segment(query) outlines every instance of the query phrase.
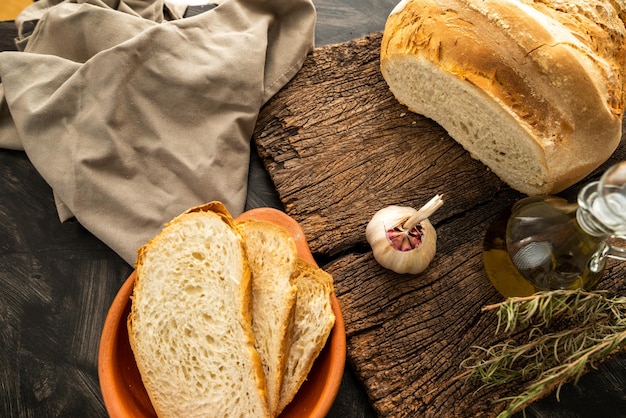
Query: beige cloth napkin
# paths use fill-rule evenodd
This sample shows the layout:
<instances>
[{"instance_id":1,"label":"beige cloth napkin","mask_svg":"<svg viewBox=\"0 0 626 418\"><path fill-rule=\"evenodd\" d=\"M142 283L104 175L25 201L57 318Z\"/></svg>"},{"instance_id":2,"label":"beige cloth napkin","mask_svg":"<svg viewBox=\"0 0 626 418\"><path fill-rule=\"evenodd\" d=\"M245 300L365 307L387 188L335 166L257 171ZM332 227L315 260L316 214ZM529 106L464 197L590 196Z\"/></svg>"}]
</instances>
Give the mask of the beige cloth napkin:
<instances>
[{"instance_id":1,"label":"beige cloth napkin","mask_svg":"<svg viewBox=\"0 0 626 418\"><path fill-rule=\"evenodd\" d=\"M0 147L24 150L35 167L53 189L61 221L73 216L132 265L135 261L137 249L155 235L165 223L191 206L220 199L235 216L244 210L252 132L261 106L293 77L314 45L315 10L310 0L226 0L210 11L188 18L180 18L180 10L161 1L119 0L41 0L25 10L17 20L20 52L0 52L0 76L3 92L0 108ZM27 30L36 21L32 34Z\"/></svg>"}]
</instances>

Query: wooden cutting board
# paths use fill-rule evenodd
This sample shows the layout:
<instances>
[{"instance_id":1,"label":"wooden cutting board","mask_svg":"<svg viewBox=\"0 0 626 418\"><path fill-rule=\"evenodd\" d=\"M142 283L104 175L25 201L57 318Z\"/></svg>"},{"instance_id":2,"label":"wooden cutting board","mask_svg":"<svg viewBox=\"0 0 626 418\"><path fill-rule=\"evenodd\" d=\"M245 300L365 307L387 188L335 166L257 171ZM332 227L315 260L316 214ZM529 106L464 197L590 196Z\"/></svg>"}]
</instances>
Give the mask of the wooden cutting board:
<instances>
[{"instance_id":1,"label":"wooden cutting board","mask_svg":"<svg viewBox=\"0 0 626 418\"><path fill-rule=\"evenodd\" d=\"M253 138L288 214L301 223L313 252L335 278L336 293L344 315L347 337L348 357L365 387L376 411L383 416L429 417L494 416L506 406L495 399L520 393L521 385L513 384L505 388L479 389L477 385L463 380L450 383L462 371L460 364L474 345L488 346L497 341L495 314L481 312L482 306L503 300L489 283L482 265L481 249L487 226L502 209L523 196L504 184L480 162L473 159L434 122L409 111L391 95L379 71L380 32L351 42L318 48L310 56L297 76L262 109ZM426 272L416 276L395 274L380 267L375 261L365 240L364 229L371 216L380 208L392 204L420 207L437 193L444 195L445 205L431 217L439 236L436 257ZM623 282L624 267L611 263L601 287L614 290ZM621 146L612 159L595 173L595 177L615 161L626 159L626 147ZM573 200L579 187L573 187L561 195Z\"/></svg>"}]
</instances>

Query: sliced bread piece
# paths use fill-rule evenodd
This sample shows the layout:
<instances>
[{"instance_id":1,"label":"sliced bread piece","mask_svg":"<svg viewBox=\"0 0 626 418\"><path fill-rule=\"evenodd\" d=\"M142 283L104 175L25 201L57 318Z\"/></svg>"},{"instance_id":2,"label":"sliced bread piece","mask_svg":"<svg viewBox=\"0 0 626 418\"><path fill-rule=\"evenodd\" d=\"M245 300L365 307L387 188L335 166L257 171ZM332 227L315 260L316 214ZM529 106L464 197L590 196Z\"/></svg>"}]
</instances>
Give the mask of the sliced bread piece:
<instances>
[{"instance_id":1,"label":"sliced bread piece","mask_svg":"<svg viewBox=\"0 0 626 418\"><path fill-rule=\"evenodd\" d=\"M334 290L333 279L331 275L299 258L296 268L297 272L292 281L297 286L297 297L293 340L291 344L280 397L278 409L279 414L291 402L305 380L312 367L315 360L325 345L335 321L335 316L332 310L331 301L331 295Z\"/></svg>"},{"instance_id":2,"label":"sliced bread piece","mask_svg":"<svg viewBox=\"0 0 626 418\"><path fill-rule=\"evenodd\" d=\"M291 283L291 277L295 270L298 255L295 242L287 230L271 222L255 220L246 220L237 224L243 236L248 262L252 273L253 315L252 325L256 340L256 347L261 357L267 386L270 412L274 413L277 409L285 367L291 341L296 302L296 286Z\"/></svg>"},{"instance_id":3,"label":"sliced bread piece","mask_svg":"<svg viewBox=\"0 0 626 418\"><path fill-rule=\"evenodd\" d=\"M230 416L269 417L266 389L260 357L254 347L254 336L252 330L250 273L240 233L223 205L214 202L205 206L192 209L171 221L158 235L139 251L136 269L137 274L128 323L129 339L139 371L154 408L160 417L183 417Z\"/></svg>"}]
</instances>

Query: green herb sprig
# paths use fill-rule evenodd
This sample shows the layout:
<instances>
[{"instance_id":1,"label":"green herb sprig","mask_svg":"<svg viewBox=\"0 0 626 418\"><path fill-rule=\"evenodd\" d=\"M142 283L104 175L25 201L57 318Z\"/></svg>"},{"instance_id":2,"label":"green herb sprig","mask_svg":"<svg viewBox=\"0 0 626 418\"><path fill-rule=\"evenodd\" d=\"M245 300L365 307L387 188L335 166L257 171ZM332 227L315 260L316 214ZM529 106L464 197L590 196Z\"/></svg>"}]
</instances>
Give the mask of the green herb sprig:
<instances>
[{"instance_id":1,"label":"green herb sprig","mask_svg":"<svg viewBox=\"0 0 626 418\"><path fill-rule=\"evenodd\" d=\"M461 363L467 370L460 377L478 380L486 387L495 386L520 379L528 383L522 394L501 399L510 403L498 418L509 417L556 388L557 400L562 385L569 382L577 382L586 371L595 367L612 353L626 347L626 297L608 297L606 291L558 290L537 293L528 297L510 298L501 303L484 307L484 311L497 310L498 323L496 334L502 330L510 335L523 332L527 336L499 343L489 348L475 347L469 358Z\"/></svg>"}]
</instances>

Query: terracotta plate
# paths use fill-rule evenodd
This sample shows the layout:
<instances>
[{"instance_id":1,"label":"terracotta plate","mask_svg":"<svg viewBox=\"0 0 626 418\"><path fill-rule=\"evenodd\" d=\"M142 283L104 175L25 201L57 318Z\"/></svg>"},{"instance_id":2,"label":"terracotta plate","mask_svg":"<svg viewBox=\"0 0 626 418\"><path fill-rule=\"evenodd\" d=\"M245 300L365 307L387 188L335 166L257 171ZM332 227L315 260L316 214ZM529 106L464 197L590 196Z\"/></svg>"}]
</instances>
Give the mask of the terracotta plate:
<instances>
[{"instance_id":1,"label":"terracotta plate","mask_svg":"<svg viewBox=\"0 0 626 418\"><path fill-rule=\"evenodd\" d=\"M135 276L134 271L121 287L110 308L105 322L99 348L98 368L99 378L105 406L111 418L134 417L132 418L157 417L140 377L129 342L126 324L131 305L130 297L132 292ZM340 386L344 370L346 350L345 330L342 316L336 297L332 294L332 307L336 317L336 322L325 347L316 361L308 377L295 398L280 416L285 417L316 417L323 418L330 410ZM314 264L314 260L301 227L295 220L282 212L271 208L258 208L246 212L237 218L238 220L249 219L267 220L285 227L292 235L297 245L300 257Z\"/></svg>"}]
</instances>

